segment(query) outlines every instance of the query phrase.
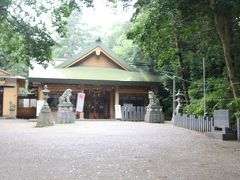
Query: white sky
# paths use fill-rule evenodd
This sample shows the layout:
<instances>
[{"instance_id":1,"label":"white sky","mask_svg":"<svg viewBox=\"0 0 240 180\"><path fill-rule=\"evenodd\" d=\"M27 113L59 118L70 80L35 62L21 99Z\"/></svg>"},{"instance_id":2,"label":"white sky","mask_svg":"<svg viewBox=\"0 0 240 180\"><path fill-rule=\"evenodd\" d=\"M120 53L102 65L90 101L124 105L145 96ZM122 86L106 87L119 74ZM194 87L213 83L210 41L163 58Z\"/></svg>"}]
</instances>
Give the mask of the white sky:
<instances>
[{"instance_id":1,"label":"white sky","mask_svg":"<svg viewBox=\"0 0 240 180\"><path fill-rule=\"evenodd\" d=\"M95 0L94 3L94 8L83 8L82 13L83 11L83 15L84 21L89 22L87 23L91 26L98 25L96 26L101 26L103 31L107 31L113 24L119 21L125 21L130 20L131 17L133 12L133 8L132 7L127 9L128 10L123 10L123 7L121 3L118 3L117 8L113 9L113 8L107 6L107 0Z\"/></svg>"},{"instance_id":2,"label":"white sky","mask_svg":"<svg viewBox=\"0 0 240 180\"><path fill-rule=\"evenodd\" d=\"M116 8L112 8L106 5L109 4L108 0L94 0L94 7L92 8L83 7L82 11L83 15L83 21L89 25L90 26L100 26L101 28L99 34L104 34L111 28L114 23L121 21L128 21L132 17L133 11L134 11L132 6L128 8L123 10L123 6L121 2L118 2ZM51 17L50 13L42 14L41 17L36 18L36 14L30 7L22 5L22 9L19 9L17 5L19 3L21 3L21 0L16 0L16 5L13 4L11 8L10 7L10 12L12 12L12 14L17 14L22 17L25 17L25 20L30 22L34 25L39 23L40 22L44 22L49 30L50 34L52 29L52 36L54 39L54 30L51 28L52 26L50 19ZM44 1L39 0L37 5L40 6L42 3L43 7L48 5L45 5ZM57 3L60 1L56 0L52 0L53 3ZM26 11L29 15L27 18L25 15ZM135 0L131 3L133 4L136 2ZM23 9L24 11L21 10Z\"/></svg>"}]
</instances>

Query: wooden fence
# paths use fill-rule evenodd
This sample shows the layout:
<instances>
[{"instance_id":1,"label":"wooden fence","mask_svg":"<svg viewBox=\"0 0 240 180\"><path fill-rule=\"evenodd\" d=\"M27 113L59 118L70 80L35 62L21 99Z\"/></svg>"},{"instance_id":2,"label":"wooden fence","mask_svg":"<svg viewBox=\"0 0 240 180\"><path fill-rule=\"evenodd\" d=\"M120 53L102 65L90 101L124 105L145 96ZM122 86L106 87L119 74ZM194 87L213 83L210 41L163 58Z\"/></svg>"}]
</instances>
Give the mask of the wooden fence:
<instances>
[{"instance_id":1,"label":"wooden fence","mask_svg":"<svg viewBox=\"0 0 240 180\"><path fill-rule=\"evenodd\" d=\"M143 121L144 119L145 112L145 108L142 106L123 106L121 107L122 111L122 120L127 121Z\"/></svg>"},{"instance_id":2,"label":"wooden fence","mask_svg":"<svg viewBox=\"0 0 240 180\"><path fill-rule=\"evenodd\" d=\"M197 117L193 115L189 115L177 113L174 117L174 125L180 127L181 127L192 130L202 132L210 132L213 125L213 118L205 117L201 116Z\"/></svg>"}]
</instances>

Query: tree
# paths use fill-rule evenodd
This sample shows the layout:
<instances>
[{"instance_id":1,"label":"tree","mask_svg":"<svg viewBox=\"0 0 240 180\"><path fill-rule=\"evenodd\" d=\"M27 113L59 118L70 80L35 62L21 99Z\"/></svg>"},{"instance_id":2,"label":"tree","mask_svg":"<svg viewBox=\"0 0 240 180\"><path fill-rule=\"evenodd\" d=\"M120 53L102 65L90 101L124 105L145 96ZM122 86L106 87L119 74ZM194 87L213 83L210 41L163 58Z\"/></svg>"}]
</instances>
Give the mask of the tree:
<instances>
[{"instance_id":1,"label":"tree","mask_svg":"<svg viewBox=\"0 0 240 180\"><path fill-rule=\"evenodd\" d=\"M142 55L141 52L140 48L135 44L134 45L133 40L127 39L127 33L130 29L132 25L130 22L126 21L127 22L118 22L113 25L110 32L107 32L103 38L103 40L109 48L113 50L118 56L127 61L131 64L135 64L142 63L141 60L142 60L141 55Z\"/></svg>"},{"instance_id":2,"label":"tree","mask_svg":"<svg viewBox=\"0 0 240 180\"><path fill-rule=\"evenodd\" d=\"M53 49L53 57L56 58L69 58L78 53L87 46L95 41L99 38L98 33L100 31L101 27L97 26L89 26L83 19L82 13L78 11L74 11L69 18L67 22L66 29L67 27L66 37L60 38L57 40L57 44Z\"/></svg>"},{"instance_id":3,"label":"tree","mask_svg":"<svg viewBox=\"0 0 240 180\"><path fill-rule=\"evenodd\" d=\"M178 4L173 4L172 1L159 1L153 0L149 2L142 1L138 1L137 6L137 10L135 16L133 20L135 23L132 29L128 35L128 37L133 39L143 49L146 56L154 60L153 65L157 66L158 69L170 63L172 65L171 70L174 71L179 71L180 75L182 79L188 79L188 70L189 68L186 62L184 55L184 50L187 43L190 37L189 33L191 26L190 26L184 22L181 13L179 9ZM182 83L183 90L185 97L186 103L190 102L189 101L188 88L188 82L183 80ZM176 66L176 61L178 61L178 65Z\"/></svg>"},{"instance_id":4,"label":"tree","mask_svg":"<svg viewBox=\"0 0 240 180\"><path fill-rule=\"evenodd\" d=\"M53 35L63 37L65 34L65 27L66 23L65 18L69 16L74 9L80 9L83 4L90 6L93 0L83 0L79 1L71 0L64 0L60 1L50 0L45 1L37 0L4 0L0 2L0 52L1 56L0 67L7 69L14 64L21 63L31 66L31 61L36 61L36 62L45 66L51 61L52 55L51 49L56 43L54 40ZM51 21L50 26L45 19L47 18Z\"/></svg>"},{"instance_id":5,"label":"tree","mask_svg":"<svg viewBox=\"0 0 240 180\"><path fill-rule=\"evenodd\" d=\"M239 56L239 52L240 46L239 42L240 38L240 27L239 23L240 19L240 1L232 0L215 0L203 1L200 3L196 0L180 0L181 7L185 12L186 16L191 16L193 19L201 15L208 15L208 18L213 20L216 29L215 33L217 33L221 41L225 62L227 70L227 73L231 88L234 99L236 99L239 95L239 88L236 81L240 76L240 72L236 70L237 65L240 65Z\"/></svg>"}]
</instances>

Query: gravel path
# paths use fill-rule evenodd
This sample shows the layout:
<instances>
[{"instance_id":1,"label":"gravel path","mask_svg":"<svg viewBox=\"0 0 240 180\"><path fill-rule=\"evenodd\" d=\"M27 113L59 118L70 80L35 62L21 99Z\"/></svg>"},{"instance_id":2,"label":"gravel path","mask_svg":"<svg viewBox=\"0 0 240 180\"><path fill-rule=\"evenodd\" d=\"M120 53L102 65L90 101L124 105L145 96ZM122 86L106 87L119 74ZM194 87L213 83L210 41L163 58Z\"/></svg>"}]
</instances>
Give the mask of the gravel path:
<instances>
[{"instance_id":1,"label":"gravel path","mask_svg":"<svg viewBox=\"0 0 240 180\"><path fill-rule=\"evenodd\" d=\"M150 179L186 179L203 180L222 179L227 180L240 179L240 143L235 141L222 141L209 138L203 134L175 127L168 123L162 124L150 124L142 122L100 121L79 121L74 124L62 125L56 125L52 127L44 128L34 128L36 122L29 122L25 120L0 120L0 180L33 180L44 179L51 180L55 179L60 180L69 180L74 179L85 180L132 180L139 179L143 180Z\"/></svg>"}]
</instances>

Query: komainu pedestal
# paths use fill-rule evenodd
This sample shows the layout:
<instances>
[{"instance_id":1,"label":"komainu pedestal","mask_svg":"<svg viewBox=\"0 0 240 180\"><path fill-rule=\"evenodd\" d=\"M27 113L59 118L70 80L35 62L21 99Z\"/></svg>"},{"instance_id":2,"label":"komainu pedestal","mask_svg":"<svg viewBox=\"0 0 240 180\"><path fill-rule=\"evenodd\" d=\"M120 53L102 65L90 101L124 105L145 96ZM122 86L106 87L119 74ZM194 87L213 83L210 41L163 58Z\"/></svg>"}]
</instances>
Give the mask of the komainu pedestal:
<instances>
[{"instance_id":1,"label":"komainu pedestal","mask_svg":"<svg viewBox=\"0 0 240 180\"><path fill-rule=\"evenodd\" d=\"M76 118L76 116L74 112L73 111L73 106L71 102L70 101L71 94L72 90L71 89L67 89L63 94L63 95L59 97L58 111L57 112L56 123L60 124L73 123L75 122Z\"/></svg>"},{"instance_id":2,"label":"komainu pedestal","mask_svg":"<svg viewBox=\"0 0 240 180\"><path fill-rule=\"evenodd\" d=\"M156 96L153 91L150 91L149 94L149 104L146 108L145 118L144 119L145 122L154 123L163 123L164 121L164 116L162 112L162 108L159 103L159 101L156 97Z\"/></svg>"}]
</instances>

